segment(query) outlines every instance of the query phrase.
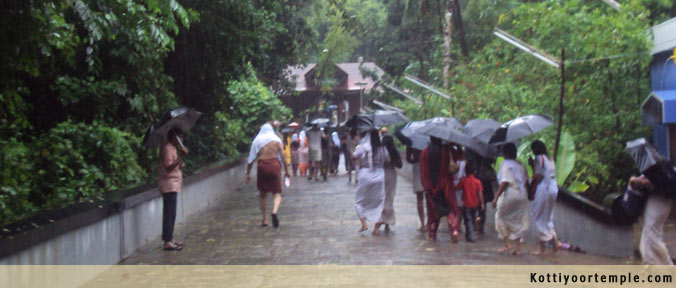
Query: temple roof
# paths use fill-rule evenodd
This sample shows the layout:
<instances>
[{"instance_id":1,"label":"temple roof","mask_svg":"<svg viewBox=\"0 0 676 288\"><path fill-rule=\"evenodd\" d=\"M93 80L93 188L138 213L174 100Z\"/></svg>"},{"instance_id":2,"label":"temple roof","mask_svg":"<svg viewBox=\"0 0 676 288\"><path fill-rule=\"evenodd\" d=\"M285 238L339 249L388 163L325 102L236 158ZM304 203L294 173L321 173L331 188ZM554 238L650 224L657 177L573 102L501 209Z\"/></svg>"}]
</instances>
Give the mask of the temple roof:
<instances>
[{"instance_id":1,"label":"temple roof","mask_svg":"<svg viewBox=\"0 0 676 288\"><path fill-rule=\"evenodd\" d=\"M349 62L347 63L338 63L334 66L347 74L347 86L346 90L351 91L358 91L363 87L367 91L373 88L378 80L366 75L362 75L360 69L360 63L356 62ZM315 89L306 83L307 79L306 75L314 69L317 63L311 63L306 65L291 66L287 67L287 79L291 82L296 84L295 91L302 91L313 90ZM364 70L370 71L374 71L378 78L381 78L384 74L383 70L372 62L363 62L361 65ZM361 82L367 84L362 86L356 84Z\"/></svg>"}]
</instances>

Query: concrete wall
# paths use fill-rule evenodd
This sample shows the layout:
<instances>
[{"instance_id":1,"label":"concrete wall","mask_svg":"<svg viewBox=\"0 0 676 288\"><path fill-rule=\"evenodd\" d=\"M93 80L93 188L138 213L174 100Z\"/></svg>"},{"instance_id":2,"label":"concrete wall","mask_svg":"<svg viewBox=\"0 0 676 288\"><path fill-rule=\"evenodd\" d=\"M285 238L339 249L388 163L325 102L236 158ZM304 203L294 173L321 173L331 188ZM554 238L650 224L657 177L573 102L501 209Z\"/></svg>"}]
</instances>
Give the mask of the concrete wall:
<instances>
[{"instance_id":1,"label":"concrete wall","mask_svg":"<svg viewBox=\"0 0 676 288\"><path fill-rule=\"evenodd\" d=\"M619 257L629 257L634 255L633 232L633 226L622 226L609 224L601 218L586 212L582 207L575 207L583 205L574 203L570 201L562 201L560 194L555 207L554 225L559 239L578 246L587 253ZM524 242L531 243L537 243L535 228L531 219L530 227L524 238ZM491 206L487 208L487 224L488 229L494 229L494 223L495 211ZM409 180L411 179L411 167L409 163L404 163L404 167L399 170L399 175Z\"/></svg>"},{"instance_id":2,"label":"concrete wall","mask_svg":"<svg viewBox=\"0 0 676 288\"><path fill-rule=\"evenodd\" d=\"M621 257L629 257L634 255L633 232L633 226L622 226L609 224L590 216L569 204L564 202L559 199L556 204L554 214L554 225L558 238L572 245L577 245L583 250L593 254ZM527 242L536 243L535 228L532 221L526 237Z\"/></svg>"},{"instance_id":3,"label":"concrete wall","mask_svg":"<svg viewBox=\"0 0 676 288\"><path fill-rule=\"evenodd\" d=\"M46 239L42 242L29 248L0 259L0 265L21 265L25 264L40 265L59 265L63 264L72 265L99 265L114 264L130 255L140 246L161 235L162 211L162 198L158 190L154 188L139 194L148 193L155 195L147 200L130 205L119 212L101 220L65 233L50 239ZM225 195L232 192L243 184L246 166L245 161L239 161L234 165L213 174L208 171L187 178L177 203L177 224L182 222L192 214L207 208Z\"/></svg>"}]
</instances>

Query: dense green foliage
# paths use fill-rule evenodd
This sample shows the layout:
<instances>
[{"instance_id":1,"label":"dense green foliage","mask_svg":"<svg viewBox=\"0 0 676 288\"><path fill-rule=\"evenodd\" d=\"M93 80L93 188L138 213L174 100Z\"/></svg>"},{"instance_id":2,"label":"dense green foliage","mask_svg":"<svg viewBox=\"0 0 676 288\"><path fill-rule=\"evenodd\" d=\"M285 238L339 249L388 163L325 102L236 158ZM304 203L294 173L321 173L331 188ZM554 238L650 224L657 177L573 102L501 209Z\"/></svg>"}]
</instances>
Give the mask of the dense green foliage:
<instances>
[{"instance_id":1,"label":"dense green foliage","mask_svg":"<svg viewBox=\"0 0 676 288\"><path fill-rule=\"evenodd\" d=\"M170 34L175 34L180 26L188 26L195 13L186 10L175 1L65 1L5 1L1 12L3 41L0 45L2 70L0 77L0 137L4 138L2 166L3 175L0 191L4 208L0 213L0 224L14 217L22 217L40 208L65 204L99 194L103 191L125 186L139 181L146 175L139 167L136 155L140 133L159 113L178 104L170 89L172 79L164 73L162 59L173 47L173 40Z\"/></svg>"},{"instance_id":2,"label":"dense green foliage","mask_svg":"<svg viewBox=\"0 0 676 288\"><path fill-rule=\"evenodd\" d=\"M311 32L299 11L305 7L304 1L294 0L277 1L201 0L182 1L185 7L199 12L199 20L182 29L176 39L176 48L165 60L167 72L174 78L174 91L180 103L196 109L204 113L199 125L187 138L188 145L196 152L187 160L189 169L236 154L245 149L258 126L268 119L288 117L290 112L277 100L266 86L281 78L283 69L304 59Z\"/></svg>"},{"instance_id":3,"label":"dense green foliage","mask_svg":"<svg viewBox=\"0 0 676 288\"><path fill-rule=\"evenodd\" d=\"M187 160L188 168L195 168L205 163L238 154L246 150L261 124L271 119L287 119L291 113L289 108L285 107L277 97L262 83L258 80L250 65L248 72L242 75L241 79L230 81L227 90L229 97L221 97L215 106L219 108L215 113L204 115L200 124L191 131L188 137L192 148L196 155Z\"/></svg>"},{"instance_id":4,"label":"dense green foliage","mask_svg":"<svg viewBox=\"0 0 676 288\"><path fill-rule=\"evenodd\" d=\"M104 192L154 179L158 150L140 147L141 139L148 126L165 112L180 105L194 107L205 113L197 128L187 134L186 145L192 149L188 160L188 171L209 162L241 154L257 126L271 117L283 118L289 114L268 87L288 63L294 63L303 58L306 24L295 11L303 7L302 1L234 1L164 0L37 0L33 1L2 1L0 15L2 23L0 53L0 224L26 217L35 212L99 196Z\"/></svg>"},{"instance_id":5,"label":"dense green foliage","mask_svg":"<svg viewBox=\"0 0 676 288\"><path fill-rule=\"evenodd\" d=\"M560 56L560 49L564 48L569 59L592 59L623 54L633 54L610 60L602 60L577 63L567 62L564 126L573 136L580 155L577 160L577 171L585 171L586 176L600 179L598 190L619 189L632 171L632 162L623 151L623 142L644 135L647 129L640 125L640 102L649 92L647 72L650 58L645 52L649 49L648 35L644 32L648 27L646 20L647 11L634 1L635 6L625 5L620 13L606 7L583 5L584 1L548 2L536 4L521 5L505 16L510 32L517 37L553 55ZM554 116L558 116L558 98L560 91L560 71L496 38L485 46L469 64L458 67L453 91L461 104L456 115L465 119L482 113L503 121L522 114L543 113ZM553 151L555 129L549 129L540 135ZM584 182L592 182L584 177Z\"/></svg>"}]
</instances>

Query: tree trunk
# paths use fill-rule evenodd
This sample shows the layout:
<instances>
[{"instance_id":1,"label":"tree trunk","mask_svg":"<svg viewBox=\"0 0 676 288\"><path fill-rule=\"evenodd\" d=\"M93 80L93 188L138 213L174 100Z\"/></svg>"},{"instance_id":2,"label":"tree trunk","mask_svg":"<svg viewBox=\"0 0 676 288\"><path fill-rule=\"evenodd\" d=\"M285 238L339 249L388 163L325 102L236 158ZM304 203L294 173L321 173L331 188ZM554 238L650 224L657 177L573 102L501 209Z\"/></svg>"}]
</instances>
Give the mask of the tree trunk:
<instances>
[{"instance_id":1,"label":"tree trunk","mask_svg":"<svg viewBox=\"0 0 676 288\"><path fill-rule=\"evenodd\" d=\"M442 4L441 4L443 0L437 0L437 5L438 21L438 25L439 33L442 34L444 33L444 23L445 19L444 14L445 9L442 9Z\"/></svg>"},{"instance_id":2,"label":"tree trunk","mask_svg":"<svg viewBox=\"0 0 676 288\"><path fill-rule=\"evenodd\" d=\"M444 25L444 40L443 63L443 86L446 90L450 88L450 69L452 64L451 53L452 34L453 12L453 8L455 5L456 0L448 0L446 7L445 20Z\"/></svg>"},{"instance_id":3,"label":"tree trunk","mask_svg":"<svg viewBox=\"0 0 676 288\"><path fill-rule=\"evenodd\" d=\"M444 40L443 63L442 77L443 79L443 87L450 91L450 71L452 64L451 52L452 36L453 11L455 4L456 0L448 0L446 7L445 19L444 26ZM451 104L451 115L455 114L454 113L455 104L453 101Z\"/></svg>"},{"instance_id":4,"label":"tree trunk","mask_svg":"<svg viewBox=\"0 0 676 288\"><path fill-rule=\"evenodd\" d=\"M610 60L607 61L607 66L608 82L606 85L608 91L607 91L610 95L611 105L613 112L615 116L615 134L616 136L619 132L620 124L619 113L613 88L614 87L613 83L612 70L611 72Z\"/></svg>"},{"instance_id":5,"label":"tree trunk","mask_svg":"<svg viewBox=\"0 0 676 288\"><path fill-rule=\"evenodd\" d=\"M428 13L429 9L428 5L427 0L420 0L419 7L419 12L418 16L419 18L418 24L421 29L419 31L415 37L417 38L417 51L420 69L418 74L418 78L425 80L426 79L425 58L427 51L425 51L425 42L427 35L428 27L424 27L427 22L424 20L429 16Z\"/></svg>"},{"instance_id":6,"label":"tree trunk","mask_svg":"<svg viewBox=\"0 0 676 288\"><path fill-rule=\"evenodd\" d=\"M637 98L637 104L640 105L642 101L644 96L641 92L640 86L641 74L640 64L637 63L639 63L637 60L635 67L635 73L636 85L635 83Z\"/></svg>"},{"instance_id":7,"label":"tree trunk","mask_svg":"<svg viewBox=\"0 0 676 288\"><path fill-rule=\"evenodd\" d=\"M456 16L455 18L454 16L455 22L455 24L458 30L459 35L462 54L466 61L469 61L469 51L465 36L466 36L463 23L461 11L460 1L456 0L454 0L454 12Z\"/></svg>"},{"instance_id":8,"label":"tree trunk","mask_svg":"<svg viewBox=\"0 0 676 288\"><path fill-rule=\"evenodd\" d=\"M561 48L561 86L560 90L559 109L559 115L557 129L555 144L553 156L555 160L558 156L558 153L563 122L564 110L564 101L563 101L565 93L565 50Z\"/></svg>"}]
</instances>

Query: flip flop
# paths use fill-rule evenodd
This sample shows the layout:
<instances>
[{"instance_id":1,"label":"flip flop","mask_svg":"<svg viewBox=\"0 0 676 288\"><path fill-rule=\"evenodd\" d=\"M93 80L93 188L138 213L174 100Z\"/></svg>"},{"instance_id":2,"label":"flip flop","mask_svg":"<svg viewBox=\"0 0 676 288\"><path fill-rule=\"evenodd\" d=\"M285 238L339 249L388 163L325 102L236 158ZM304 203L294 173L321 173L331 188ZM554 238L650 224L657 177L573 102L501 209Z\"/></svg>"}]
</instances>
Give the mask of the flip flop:
<instances>
[{"instance_id":1,"label":"flip flop","mask_svg":"<svg viewBox=\"0 0 676 288\"><path fill-rule=\"evenodd\" d=\"M271 214L272 218L273 226L274 228L278 228L279 226L279 221L276 214Z\"/></svg>"},{"instance_id":2,"label":"flip flop","mask_svg":"<svg viewBox=\"0 0 676 288\"><path fill-rule=\"evenodd\" d=\"M165 244L163 248L163 250L168 251L179 251L184 247L177 245L178 244L172 242L168 242L169 245Z\"/></svg>"}]
</instances>

